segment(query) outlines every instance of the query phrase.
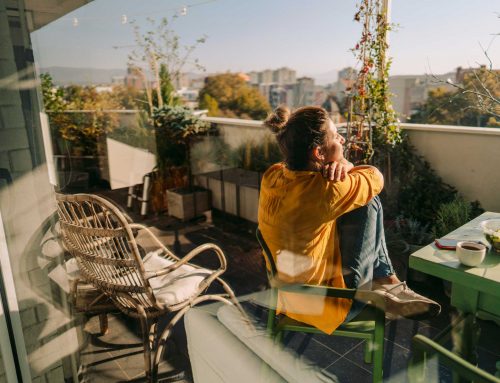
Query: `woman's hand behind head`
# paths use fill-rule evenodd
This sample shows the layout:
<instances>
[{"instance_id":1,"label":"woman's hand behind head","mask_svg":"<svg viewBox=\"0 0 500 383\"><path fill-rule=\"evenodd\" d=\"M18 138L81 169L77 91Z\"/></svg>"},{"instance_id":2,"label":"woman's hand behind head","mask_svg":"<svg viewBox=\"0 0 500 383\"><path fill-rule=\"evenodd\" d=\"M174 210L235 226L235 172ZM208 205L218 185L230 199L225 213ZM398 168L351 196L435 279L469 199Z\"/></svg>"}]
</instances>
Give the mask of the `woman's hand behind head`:
<instances>
[{"instance_id":1,"label":"woman's hand behind head","mask_svg":"<svg viewBox=\"0 0 500 383\"><path fill-rule=\"evenodd\" d=\"M330 162L324 165L321 171L324 178L328 179L328 180L336 182L344 180L348 172L354 168L353 164L345 159L340 160L342 161L336 161Z\"/></svg>"}]
</instances>

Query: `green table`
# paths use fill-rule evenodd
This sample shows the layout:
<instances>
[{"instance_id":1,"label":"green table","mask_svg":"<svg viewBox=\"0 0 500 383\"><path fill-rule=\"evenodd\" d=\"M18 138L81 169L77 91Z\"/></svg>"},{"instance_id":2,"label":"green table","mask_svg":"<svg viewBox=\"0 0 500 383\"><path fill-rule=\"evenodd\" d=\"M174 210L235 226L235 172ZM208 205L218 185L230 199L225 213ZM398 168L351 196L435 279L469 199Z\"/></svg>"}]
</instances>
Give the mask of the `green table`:
<instances>
[{"instance_id":1,"label":"green table","mask_svg":"<svg viewBox=\"0 0 500 383\"><path fill-rule=\"evenodd\" d=\"M454 345L454 350L470 361L475 362L475 354L474 349L479 332L476 321L476 316L486 319L490 319L500 323L500 253L496 253L492 250L487 254L483 263L476 267L468 267L460 264L454 250L441 250L433 243L417 251L410 256L409 264L410 268L442 279L451 282L451 304L461 312L465 319L458 330L462 333L460 345ZM465 240L479 240L487 243L479 223L487 219L500 218L500 213L486 212L444 237Z\"/></svg>"}]
</instances>

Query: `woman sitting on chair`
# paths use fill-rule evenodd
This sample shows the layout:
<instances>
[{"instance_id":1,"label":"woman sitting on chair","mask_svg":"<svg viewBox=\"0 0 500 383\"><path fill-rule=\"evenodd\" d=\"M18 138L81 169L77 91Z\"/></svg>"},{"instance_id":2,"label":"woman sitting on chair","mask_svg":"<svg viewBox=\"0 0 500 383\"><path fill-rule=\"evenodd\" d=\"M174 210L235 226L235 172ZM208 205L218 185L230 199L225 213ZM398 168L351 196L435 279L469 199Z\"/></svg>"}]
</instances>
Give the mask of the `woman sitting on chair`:
<instances>
[{"instance_id":1,"label":"woman sitting on chair","mask_svg":"<svg viewBox=\"0 0 500 383\"><path fill-rule=\"evenodd\" d=\"M265 124L275 134L285 161L271 166L262 177L258 217L260 230L274 257L280 281L288 283L302 283L363 290L371 289L384 297L387 316L424 317L437 315L440 311L439 304L412 291L396 276L387 252L383 223L383 211L378 195L383 188L383 176L378 169L372 166L355 166L343 157L344 138L340 135L325 109L317 107L303 107L290 114L286 107L280 107L266 119ZM338 298L328 298L290 293L280 293L278 310L294 319L314 326L327 333L332 333L340 324L352 320L361 310L366 303Z\"/></svg>"}]
</instances>

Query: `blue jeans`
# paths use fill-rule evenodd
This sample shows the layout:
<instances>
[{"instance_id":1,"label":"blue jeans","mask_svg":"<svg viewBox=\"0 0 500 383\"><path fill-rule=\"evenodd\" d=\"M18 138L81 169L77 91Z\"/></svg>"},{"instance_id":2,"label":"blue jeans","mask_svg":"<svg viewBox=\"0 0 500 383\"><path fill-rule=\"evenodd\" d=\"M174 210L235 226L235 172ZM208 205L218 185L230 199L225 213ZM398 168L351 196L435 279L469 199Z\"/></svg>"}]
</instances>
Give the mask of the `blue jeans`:
<instances>
[{"instance_id":1,"label":"blue jeans","mask_svg":"<svg viewBox=\"0 0 500 383\"><path fill-rule=\"evenodd\" d=\"M337 232L339 236L340 248L342 258L343 276L347 287L359 289L371 289L371 283L373 279L390 276L395 273L387 252L383 222L383 208L380 200L377 195L365 206L356 209L338 218L337 223ZM345 322L352 320L363 308L366 303L355 300Z\"/></svg>"}]
</instances>

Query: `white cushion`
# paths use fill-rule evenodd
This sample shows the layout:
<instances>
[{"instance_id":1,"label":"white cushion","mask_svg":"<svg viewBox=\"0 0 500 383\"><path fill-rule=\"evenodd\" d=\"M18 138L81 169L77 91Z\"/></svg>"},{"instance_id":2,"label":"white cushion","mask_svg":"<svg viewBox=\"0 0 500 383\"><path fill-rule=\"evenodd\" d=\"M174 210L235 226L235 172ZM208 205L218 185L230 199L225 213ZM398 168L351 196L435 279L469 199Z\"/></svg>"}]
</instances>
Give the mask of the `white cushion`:
<instances>
[{"instance_id":1,"label":"white cushion","mask_svg":"<svg viewBox=\"0 0 500 383\"><path fill-rule=\"evenodd\" d=\"M201 383L287 383L284 379L265 363L242 342L227 329L217 318L215 313L220 304L207 305L194 307L187 312L184 318L189 356L194 382Z\"/></svg>"},{"instance_id":2,"label":"white cushion","mask_svg":"<svg viewBox=\"0 0 500 383\"><path fill-rule=\"evenodd\" d=\"M152 278L149 281L158 302L168 305L173 305L189 299L195 295L199 285L212 271L202 268L198 268L188 265L183 265L177 269L163 276ZM156 271L160 269L165 268L176 262L160 257L157 252L149 252L143 260L146 271Z\"/></svg>"},{"instance_id":3,"label":"white cushion","mask_svg":"<svg viewBox=\"0 0 500 383\"><path fill-rule=\"evenodd\" d=\"M72 258L65 262L65 267L68 278L71 281L77 278L82 278L79 267L77 263L76 258L72 257Z\"/></svg>"},{"instance_id":4,"label":"white cushion","mask_svg":"<svg viewBox=\"0 0 500 383\"><path fill-rule=\"evenodd\" d=\"M338 382L337 377L322 370L316 365L303 356L297 354L291 350L287 349L270 337L265 328L261 325L253 323L252 326L246 322L236 307L225 305L220 308L217 312L217 316L221 323L235 336L289 383L300 383L304 382L311 383L327 383Z\"/></svg>"}]
</instances>

